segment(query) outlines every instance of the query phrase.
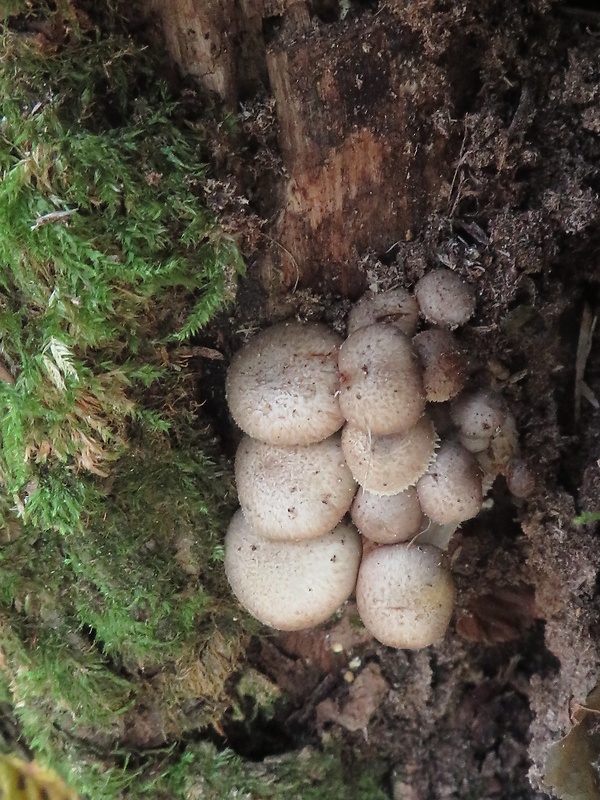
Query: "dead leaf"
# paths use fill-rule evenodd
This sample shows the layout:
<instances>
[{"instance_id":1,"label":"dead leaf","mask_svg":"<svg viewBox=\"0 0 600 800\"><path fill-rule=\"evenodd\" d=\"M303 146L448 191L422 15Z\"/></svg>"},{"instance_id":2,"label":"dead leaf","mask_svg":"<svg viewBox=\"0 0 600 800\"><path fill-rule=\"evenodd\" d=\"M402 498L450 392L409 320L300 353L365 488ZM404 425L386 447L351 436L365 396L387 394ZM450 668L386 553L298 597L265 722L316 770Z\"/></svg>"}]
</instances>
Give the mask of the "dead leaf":
<instances>
[{"instance_id":1,"label":"dead leaf","mask_svg":"<svg viewBox=\"0 0 600 800\"><path fill-rule=\"evenodd\" d=\"M347 663L349 655L354 648L371 640L371 636L366 631L362 625L357 624L357 611L354 603L348 603L343 612L341 617L332 624L302 631L282 633L279 639L280 645L286 654L302 658L306 664L314 665L326 672L337 670Z\"/></svg>"},{"instance_id":2,"label":"dead leaf","mask_svg":"<svg viewBox=\"0 0 600 800\"><path fill-rule=\"evenodd\" d=\"M381 674L379 666L375 664L369 664L359 673L353 683L349 685L348 698L341 709L338 702L328 698L320 703L317 707L317 725L320 730L328 722L333 722L340 725L351 732L366 729L371 718L388 692L389 686Z\"/></svg>"},{"instance_id":3,"label":"dead leaf","mask_svg":"<svg viewBox=\"0 0 600 800\"><path fill-rule=\"evenodd\" d=\"M467 641L477 641L495 644L519 638L537 617L533 587L523 584L510 587L492 587L492 592L473 598L465 610L459 615L456 625L457 632Z\"/></svg>"},{"instance_id":4,"label":"dead leaf","mask_svg":"<svg viewBox=\"0 0 600 800\"><path fill-rule=\"evenodd\" d=\"M600 709L600 687L596 687L588 696L584 705L580 705L575 715L576 723L569 733L560 741L550 748L546 764L545 781L560 800L597 800L600 795L600 781L596 767L600 753L600 733L598 723L598 716Z\"/></svg>"}]
</instances>

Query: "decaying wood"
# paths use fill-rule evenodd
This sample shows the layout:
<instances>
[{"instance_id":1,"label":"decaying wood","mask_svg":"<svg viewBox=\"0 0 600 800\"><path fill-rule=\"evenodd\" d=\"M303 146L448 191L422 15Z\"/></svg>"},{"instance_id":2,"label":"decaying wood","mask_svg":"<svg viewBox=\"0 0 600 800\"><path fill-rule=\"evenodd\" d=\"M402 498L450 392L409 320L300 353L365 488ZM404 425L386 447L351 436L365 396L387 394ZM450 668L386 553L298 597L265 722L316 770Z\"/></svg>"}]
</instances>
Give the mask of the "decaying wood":
<instances>
[{"instance_id":1,"label":"decaying wood","mask_svg":"<svg viewBox=\"0 0 600 800\"><path fill-rule=\"evenodd\" d=\"M279 285L284 292L300 286L337 291L344 296L354 296L365 289L358 259L368 250L385 251L397 241L409 239L423 228L430 210L452 178L456 147L447 113L454 105L451 85L446 74L423 55L420 38L386 12L333 26L316 24L306 3L289 0L246 0L234 6L233 0L179 0L160 7L167 45L183 71L196 77L206 88L218 94L226 107L236 109L242 90L271 93L276 103L280 149L286 173L269 193L280 201L265 230L265 250L257 261L261 278L268 287Z\"/></svg>"},{"instance_id":2,"label":"decaying wood","mask_svg":"<svg viewBox=\"0 0 600 800\"><path fill-rule=\"evenodd\" d=\"M300 284L335 289L346 295L362 290L356 262L367 249L385 250L397 240L409 238L421 228L449 170L446 136L435 125L435 113L446 83L442 74L419 60L418 44L410 34L374 18L363 27L348 29L344 35L322 31L291 45L283 43L268 50L267 63L281 128L280 145L288 176L282 209L271 235L289 251L301 268ZM280 270L284 287L292 287L297 279L295 266L284 252L271 251L264 262L273 279Z\"/></svg>"},{"instance_id":3,"label":"decaying wood","mask_svg":"<svg viewBox=\"0 0 600 800\"><path fill-rule=\"evenodd\" d=\"M150 16L155 15L161 20L166 45L175 62L179 64L185 73L194 77L209 90L233 103L236 99L234 38L236 34L234 7L234 0L178 0L166 3L161 0L149 0L148 11Z\"/></svg>"}]
</instances>

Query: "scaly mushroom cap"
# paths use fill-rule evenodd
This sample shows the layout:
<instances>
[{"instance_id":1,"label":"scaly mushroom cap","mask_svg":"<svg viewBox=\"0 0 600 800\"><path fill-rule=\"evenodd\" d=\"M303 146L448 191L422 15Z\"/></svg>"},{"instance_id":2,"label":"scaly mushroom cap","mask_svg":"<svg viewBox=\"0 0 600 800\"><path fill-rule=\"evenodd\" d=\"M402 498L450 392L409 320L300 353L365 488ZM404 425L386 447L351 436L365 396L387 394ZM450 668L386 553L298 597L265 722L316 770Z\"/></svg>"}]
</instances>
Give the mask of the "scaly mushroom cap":
<instances>
[{"instance_id":1,"label":"scaly mushroom cap","mask_svg":"<svg viewBox=\"0 0 600 800\"><path fill-rule=\"evenodd\" d=\"M239 501L245 516L261 535L274 540L295 540L320 537L335 527L349 509L356 490L356 485L342 453L340 436L336 435L320 442L305 446L281 447L264 443L245 436L236 454L235 472Z\"/></svg>"},{"instance_id":2,"label":"scaly mushroom cap","mask_svg":"<svg viewBox=\"0 0 600 800\"><path fill-rule=\"evenodd\" d=\"M345 426L342 432L342 451L354 478L363 488L375 494L384 495L395 495L413 485L426 471L434 456L436 436L433 424L427 417L423 417L407 433L382 436L373 435L349 424Z\"/></svg>"},{"instance_id":3,"label":"scaly mushroom cap","mask_svg":"<svg viewBox=\"0 0 600 800\"><path fill-rule=\"evenodd\" d=\"M225 572L233 592L241 604L261 622L274 628L287 631L300 630L320 624L329 618L354 590L361 554L360 536L352 525L341 524L321 538L298 542L275 542L263 539L239 510L232 519L225 540Z\"/></svg>"},{"instance_id":4,"label":"scaly mushroom cap","mask_svg":"<svg viewBox=\"0 0 600 800\"><path fill-rule=\"evenodd\" d=\"M437 452L435 460L425 475L417 482L417 492L423 512L433 521L443 525L462 522L477 515L481 508L483 499L481 470L475 457L459 444L451 441L445 441Z\"/></svg>"},{"instance_id":5,"label":"scaly mushroom cap","mask_svg":"<svg viewBox=\"0 0 600 800\"><path fill-rule=\"evenodd\" d=\"M403 289L397 289L378 293L368 292L360 298L349 313L347 329L348 335L363 327L382 322L394 324L404 333L410 337L416 332L419 314L418 304L413 296Z\"/></svg>"},{"instance_id":6,"label":"scaly mushroom cap","mask_svg":"<svg viewBox=\"0 0 600 800\"><path fill-rule=\"evenodd\" d=\"M443 638L452 614L455 594L452 578L444 554L433 545L397 544L378 547L364 557L360 567L356 589L357 606L361 618L368 631L380 642L391 647L414 649L423 648Z\"/></svg>"},{"instance_id":7,"label":"scaly mushroom cap","mask_svg":"<svg viewBox=\"0 0 600 800\"><path fill-rule=\"evenodd\" d=\"M400 493L388 496L380 496L361 489L357 492L351 508L351 516L354 523L362 535L371 541L382 544L392 544L405 541L414 537L422 528L424 517L420 506L415 488L412 487Z\"/></svg>"},{"instance_id":8,"label":"scaly mushroom cap","mask_svg":"<svg viewBox=\"0 0 600 800\"><path fill-rule=\"evenodd\" d=\"M467 361L456 339L450 331L443 329L430 329L417 334L412 341L418 356L423 366L423 380L427 401L437 403L446 401L454 397L463 389L467 375Z\"/></svg>"},{"instance_id":9,"label":"scaly mushroom cap","mask_svg":"<svg viewBox=\"0 0 600 800\"><path fill-rule=\"evenodd\" d=\"M339 366L341 375L340 394L340 407L343 415L352 425L376 435L384 435L406 432L415 425L422 414L425 406L425 397L419 364L408 337L392 324L381 323L359 329L349 336L340 349Z\"/></svg>"},{"instance_id":10,"label":"scaly mushroom cap","mask_svg":"<svg viewBox=\"0 0 600 800\"><path fill-rule=\"evenodd\" d=\"M308 444L325 439L341 427L344 420L338 402L339 376L337 361L341 338L323 324L279 323L259 334L235 355L228 371L226 387L228 404L234 420L245 433L262 441L280 445Z\"/></svg>"},{"instance_id":11,"label":"scaly mushroom cap","mask_svg":"<svg viewBox=\"0 0 600 800\"><path fill-rule=\"evenodd\" d=\"M474 292L470 286L462 281L458 275L444 268L440 268L427 273L424 277L419 280L415 289L416 298L422 314L427 321L445 328L453 329L465 323L472 316L475 306Z\"/></svg>"},{"instance_id":12,"label":"scaly mushroom cap","mask_svg":"<svg viewBox=\"0 0 600 800\"><path fill-rule=\"evenodd\" d=\"M464 394L454 400L451 405L451 418L460 431L461 436L468 440L487 440L488 444L492 437L498 433L507 416L506 406L502 397L493 391L487 390L479 390L471 393Z\"/></svg>"}]
</instances>

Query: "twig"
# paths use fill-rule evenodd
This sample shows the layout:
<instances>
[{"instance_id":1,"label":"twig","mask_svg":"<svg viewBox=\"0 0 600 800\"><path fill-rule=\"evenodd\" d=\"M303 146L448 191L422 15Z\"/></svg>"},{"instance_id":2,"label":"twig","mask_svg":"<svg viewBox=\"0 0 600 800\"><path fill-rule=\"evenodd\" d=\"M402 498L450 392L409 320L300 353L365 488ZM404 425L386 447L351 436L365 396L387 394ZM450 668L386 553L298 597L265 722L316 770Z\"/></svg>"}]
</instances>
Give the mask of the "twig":
<instances>
[{"instance_id":1,"label":"twig","mask_svg":"<svg viewBox=\"0 0 600 800\"><path fill-rule=\"evenodd\" d=\"M300 271L299 266L296 260L292 254L287 248L270 236L261 231L259 234L283 250L290 258L295 268L296 272L296 280L293 287L292 291L294 294L297 289L300 277Z\"/></svg>"},{"instance_id":2,"label":"twig","mask_svg":"<svg viewBox=\"0 0 600 800\"><path fill-rule=\"evenodd\" d=\"M13 385L15 384L15 379L11 372L8 369L1 358L0 360L0 380Z\"/></svg>"},{"instance_id":3,"label":"twig","mask_svg":"<svg viewBox=\"0 0 600 800\"><path fill-rule=\"evenodd\" d=\"M586 303L583 310L578 341L576 359L575 385L574 396L574 416L576 424L579 421L581 409L581 400L584 396L594 407L598 407L598 402L593 393L585 383L584 376L587 363L591 349L594 331L597 321L597 315L594 315L589 305Z\"/></svg>"},{"instance_id":4,"label":"twig","mask_svg":"<svg viewBox=\"0 0 600 800\"><path fill-rule=\"evenodd\" d=\"M38 216L34 224L30 226L30 230L33 231L38 229L44 225L50 223L59 222L69 217L79 209L75 209L59 210L50 212L44 215Z\"/></svg>"}]
</instances>

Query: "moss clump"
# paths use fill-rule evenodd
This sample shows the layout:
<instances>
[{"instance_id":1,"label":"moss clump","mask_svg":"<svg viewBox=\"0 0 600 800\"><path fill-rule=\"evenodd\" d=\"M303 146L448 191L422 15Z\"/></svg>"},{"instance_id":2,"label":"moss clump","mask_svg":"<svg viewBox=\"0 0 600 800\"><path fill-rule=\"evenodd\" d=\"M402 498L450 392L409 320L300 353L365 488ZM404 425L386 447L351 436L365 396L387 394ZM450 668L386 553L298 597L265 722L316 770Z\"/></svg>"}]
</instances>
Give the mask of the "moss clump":
<instances>
[{"instance_id":1,"label":"moss clump","mask_svg":"<svg viewBox=\"0 0 600 800\"><path fill-rule=\"evenodd\" d=\"M230 751L217 751L211 744L203 743L188 747L182 756L178 766L174 766L167 778L174 790L173 796L179 798L201 798L205 800L227 800L241 797L256 800L278 800L289 796L299 800L320 800L325 796L331 800L387 800L388 796L381 787L384 769L380 763L344 764L338 747L333 742L321 753L306 747L298 753L270 758L259 764L246 762Z\"/></svg>"},{"instance_id":2,"label":"moss clump","mask_svg":"<svg viewBox=\"0 0 600 800\"><path fill-rule=\"evenodd\" d=\"M0 142L0 353L3 360L0 387L0 432L3 441L2 468L8 493L19 503L24 518L44 529L72 530L93 499L84 497L79 481L67 480L75 472L84 470L103 477L127 445L127 424L133 420L152 430L166 430L170 424L164 413L136 401L136 391L168 379L164 347L199 330L226 301L232 278L242 262L233 242L225 236L199 199L206 168L198 160L202 145L201 135L186 123L151 72L151 63L130 42L115 37L77 36L49 43L4 28L0 77L3 114ZM56 475L63 486L59 495Z\"/></svg>"},{"instance_id":3,"label":"moss clump","mask_svg":"<svg viewBox=\"0 0 600 800\"><path fill-rule=\"evenodd\" d=\"M120 33L102 31L70 3L14 3L2 12L0 74L0 398L0 629L4 695L12 702L26 745L70 780L88 798L154 796L155 773L170 770L172 745L186 729L200 730L220 718L226 703L225 682L238 663L245 636L233 616L220 567L220 537L231 503L231 481L202 412L196 377L180 347L229 302L242 261L236 245L201 202L206 173L201 132L188 120L157 77L152 58ZM112 4L97 4L93 12L112 19Z\"/></svg>"}]
</instances>

